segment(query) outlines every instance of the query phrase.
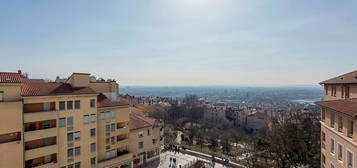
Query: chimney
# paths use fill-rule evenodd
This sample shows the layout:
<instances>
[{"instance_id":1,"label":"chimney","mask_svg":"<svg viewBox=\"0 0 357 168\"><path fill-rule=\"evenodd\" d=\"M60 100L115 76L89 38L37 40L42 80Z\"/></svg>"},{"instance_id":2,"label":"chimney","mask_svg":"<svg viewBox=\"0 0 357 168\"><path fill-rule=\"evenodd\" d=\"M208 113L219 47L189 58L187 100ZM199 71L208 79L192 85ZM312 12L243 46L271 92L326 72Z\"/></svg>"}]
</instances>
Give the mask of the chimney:
<instances>
[{"instance_id":1,"label":"chimney","mask_svg":"<svg viewBox=\"0 0 357 168\"><path fill-rule=\"evenodd\" d=\"M72 87L89 87L89 80L90 80L89 78L90 74L88 73L74 73L67 79L66 83L70 83Z\"/></svg>"}]
</instances>

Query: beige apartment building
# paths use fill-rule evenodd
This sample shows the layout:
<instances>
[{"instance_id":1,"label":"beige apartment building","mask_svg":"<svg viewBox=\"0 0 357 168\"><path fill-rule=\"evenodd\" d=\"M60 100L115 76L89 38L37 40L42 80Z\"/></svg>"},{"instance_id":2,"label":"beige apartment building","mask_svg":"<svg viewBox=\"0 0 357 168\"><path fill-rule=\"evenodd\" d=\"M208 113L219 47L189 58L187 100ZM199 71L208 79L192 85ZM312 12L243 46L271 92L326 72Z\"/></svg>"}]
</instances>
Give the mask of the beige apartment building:
<instances>
[{"instance_id":1,"label":"beige apartment building","mask_svg":"<svg viewBox=\"0 0 357 168\"><path fill-rule=\"evenodd\" d=\"M163 133L163 124L157 120L151 118L145 117L141 114L133 112L130 115L129 127L130 131L129 138L130 141L129 150L133 152L133 167L138 167L144 164L160 160L160 154L161 148L164 144Z\"/></svg>"},{"instance_id":2,"label":"beige apartment building","mask_svg":"<svg viewBox=\"0 0 357 168\"><path fill-rule=\"evenodd\" d=\"M357 126L356 122L357 112L357 71L354 71L319 83L324 86L324 100L315 103L321 106L321 168L354 168L357 160L356 158L357 152Z\"/></svg>"},{"instance_id":3,"label":"beige apartment building","mask_svg":"<svg viewBox=\"0 0 357 168\"><path fill-rule=\"evenodd\" d=\"M133 154L137 152L130 150L129 132L130 108L128 104L125 100L119 99L118 92L118 85L115 81L109 80L108 81L98 80L92 77L87 73L74 73L68 78L64 80L57 80L60 82L51 82L40 79L30 79L24 75L19 71L18 73L0 72L0 150L2 154L0 158L0 168L28 168L32 167L41 168L125 168L132 167Z\"/></svg>"}]
</instances>

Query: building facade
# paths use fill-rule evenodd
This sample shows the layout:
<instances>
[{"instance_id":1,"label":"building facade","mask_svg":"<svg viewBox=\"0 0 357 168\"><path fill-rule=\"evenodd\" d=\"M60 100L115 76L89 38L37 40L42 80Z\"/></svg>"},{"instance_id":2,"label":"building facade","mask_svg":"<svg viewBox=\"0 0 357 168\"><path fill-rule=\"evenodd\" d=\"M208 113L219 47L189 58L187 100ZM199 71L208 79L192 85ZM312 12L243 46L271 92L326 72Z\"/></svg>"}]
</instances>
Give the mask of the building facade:
<instances>
[{"instance_id":1,"label":"building facade","mask_svg":"<svg viewBox=\"0 0 357 168\"><path fill-rule=\"evenodd\" d=\"M163 131L163 124L160 122L152 118L146 117L141 114L131 113L130 118L129 125L130 131L129 138L130 142L129 149L133 154L133 166L138 167L141 165L151 162L158 161L160 160L160 156L161 148L164 144Z\"/></svg>"},{"instance_id":2,"label":"building facade","mask_svg":"<svg viewBox=\"0 0 357 168\"><path fill-rule=\"evenodd\" d=\"M323 101L316 102L321 108L321 167L326 168L354 168L356 163L357 147L357 126L356 122L357 112L357 71L354 71L319 83L324 86L324 97Z\"/></svg>"},{"instance_id":3,"label":"building facade","mask_svg":"<svg viewBox=\"0 0 357 168\"><path fill-rule=\"evenodd\" d=\"M119 99L118 84L112 80L105 81L101 80L97 80L86 73L73 73L69 78L55 82L51 82L40 79L30 79L19 71L18 73L14 73L0 72L0 150L3 154L0 158L0 168L28 168L32 167L45 168L127 168L132 167L133 152L129 150L130 145L129 134L130 107L125 100Z\"/></svg>"}]
</instances>

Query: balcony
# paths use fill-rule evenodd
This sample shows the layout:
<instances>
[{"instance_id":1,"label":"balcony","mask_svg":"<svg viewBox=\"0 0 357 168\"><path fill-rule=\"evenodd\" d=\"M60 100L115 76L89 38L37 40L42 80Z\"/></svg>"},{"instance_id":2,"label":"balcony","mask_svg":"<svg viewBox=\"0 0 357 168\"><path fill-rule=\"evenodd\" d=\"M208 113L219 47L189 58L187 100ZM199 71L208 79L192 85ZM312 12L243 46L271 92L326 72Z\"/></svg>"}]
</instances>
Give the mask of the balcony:
<instances>
[{"instance_id":1,"label":"balcony","mask_svg":"<svg viewBox=\"0 0 357 168\"><path fill-rule=\"evenodd\" d=\"M57 144L53 144L55 145L51 145L42 147L29 150L26 150L25 153L25 160L29 160L37 158L44 156L50 155L54 153L57 153L57 148L58 150Z\"/></svg>"},{"instance_id":2,"label":"balcony","mask_svg":"<svg viewBox=\"0 0 357 168\"><path fill-rule=\"evenodd\" d=\"M132 153L127 152L129 151L125 151L121 153L118 153L118 157L117 155L116 157L104 160L98 162L98 167L101 168L102 168L109 165L117 164L121 164L132 160Z\"/></svg>"},{"instance_id":3,"label":"balcony","mask_svg":"<svg viewBox=\"0 0 357 168\"><path fill-rule=\"evenodd\" d=\"M38 164L40 165L33 167L36 168L58 168L59 167L57 161L56 163L54 162L49 162L51 163L46 163Z\"/></svg>"},{"instance_id":4,"label":"balcony","mask_svg":"<svg viewBox=\"0 0 357 168\"><path fill-rule=\"evenodd\" d=\"M24 123L34 122L39 121L50 120L59 118L58 117L58 115L57 110L51 110L53 111L39 112L34 112L28 113L24 113Z\"/></svg>"},{"instance_id":5,"label":"balcony","mask_svg":"<svg viewBox=\"0 0 357 168\"><path fill-rule=\"evenodd\" d=\"M53 111L57 109L56 108L55 102L46 102L44 103L34 103L24 104L23 109L24 113L28 113L41 112Z\"/></svg>"},{"instance_id":6,"label":"balcony","mask_svg":"<svg viewBox=\"0 0 357 168\"><path fill-rule=\"evenodd\" d=\"M25 161L25 168L57 168L58 166L57 159L57 155L55 152L54 154L48 155Z\"/></svg>"},{"instance_id":7,"label":"balcony","mask_svg":"<svg viewBox=\"0 0 357 168\"><path fill-rule=\"evenodd\" d=\"M129 128L127 127L122 127L124 128L120 128L116 130L117 135L126 134L130 133L129 132Z\"/></svg>"},{"instance_id":8,"label":"balcony","mask_svg":"<svg viewBox=\"0 0 357 168\"><path fill-rule=\"evenodd\" d=\"M31 141L39 139L43 139L45 138L57 136L57 128L47 128L49 129L44 129L32 131L26 132L24 134L24 140L27 141Z\"/></svg>"}]
</instances>

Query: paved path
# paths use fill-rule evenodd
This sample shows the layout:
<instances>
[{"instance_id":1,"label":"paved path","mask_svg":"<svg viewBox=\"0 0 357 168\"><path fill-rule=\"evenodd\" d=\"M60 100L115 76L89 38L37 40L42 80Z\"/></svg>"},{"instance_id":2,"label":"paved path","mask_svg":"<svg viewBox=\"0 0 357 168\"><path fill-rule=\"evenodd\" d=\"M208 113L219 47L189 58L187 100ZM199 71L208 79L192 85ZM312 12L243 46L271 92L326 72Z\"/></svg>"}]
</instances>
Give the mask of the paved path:
<instances>
[{"instance_id":1,"label":"paved path","mask_svg":"<svg viewBox=\"0 0 357 168\"><path fill-rule=\"evenodd\" d=\"M198 157L199 158L201 158L206 160L210 160L213 158L210 155L202 153L196 151L188 150L182 150L179 152L186 154ZM229 166L233 168L247 168L244 166L233 162L229 162L228 165ZM226 163L221 159L216 157L215 159L217 163L219 163L223 165L227 165L227 163Z\"/></svg>"}]
</instances>

